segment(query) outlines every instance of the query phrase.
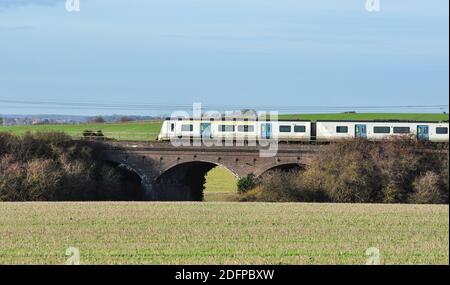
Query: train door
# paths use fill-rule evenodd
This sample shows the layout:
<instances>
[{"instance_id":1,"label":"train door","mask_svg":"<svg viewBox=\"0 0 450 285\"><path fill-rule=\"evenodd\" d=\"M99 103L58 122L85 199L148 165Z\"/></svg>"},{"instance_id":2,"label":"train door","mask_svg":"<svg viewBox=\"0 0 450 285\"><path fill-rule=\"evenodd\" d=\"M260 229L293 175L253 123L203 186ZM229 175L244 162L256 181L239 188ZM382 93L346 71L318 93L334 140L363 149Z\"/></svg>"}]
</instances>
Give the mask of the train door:
<instances>
[{"instance_id":1,"label":"train door","mask_svg":"<svg viewBox=\"0 0 450 285\"><path fill-rule=\"evenodd\" d=\"M262 123L261 126L261 138L266 139L271 139L272 137L272 124L270 123Z\"/></svg>"},{"instance_id":2,"label":"train door","mask_svg":"<svg viewBox=\"0 0 450 285\"><path fill-rule=\"evenodd\" d=\"M427 125L418 125L417 128L417 139L419 140L428 141L429 139L429 126Z\"/></svg>"},{"instance_id":3,"label":"train door","mask_svg":"<svg viewBox=\"0 0 450 285\"><path fill-rule=\"evenodd\" d=\"M317 123L315 122L311 122L311 129L310 138L313 142L314 141L317 139Z\"/></svg>"},{"instance_id":4,"label":"train door","mask_svg":"<svg viewBox=\"0 0 450 285\"><path fill-rule=\"evenodd\" d=\"M367 126L364 124L356 124L355 127L355 137L360 138L367 138Z\"/></svg>"},{"instance_id":5,"label":"train door","mask_svg":"<svg viewBox=\"0 0 450 285\"><path fill-rule=\"evenodd\" d=\"M211 137L211 123L201 123L200 126L200 132L201 138L205 138L210 139Z\"/></svg>"}]
</instances>

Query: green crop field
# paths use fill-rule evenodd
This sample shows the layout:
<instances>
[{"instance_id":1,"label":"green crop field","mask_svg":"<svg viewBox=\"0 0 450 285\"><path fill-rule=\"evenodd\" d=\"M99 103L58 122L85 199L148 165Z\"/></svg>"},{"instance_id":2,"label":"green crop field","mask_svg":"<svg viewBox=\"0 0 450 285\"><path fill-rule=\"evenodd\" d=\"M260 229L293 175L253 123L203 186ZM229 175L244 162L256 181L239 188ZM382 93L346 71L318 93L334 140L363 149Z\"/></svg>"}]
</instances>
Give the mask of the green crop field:
<instances>
[{"instance_id":1,"label":"green crop field","mask_svg":"<svg viewBox=\"0 0 450 285\"><path fill-rule=\"evenodd\" d=\"M449 205L320 204L286 203L151 203L132 202L68 203L31 202L27 203L0 203L0 264L64 264L67 258L64 253L68 247L76 247L80 251L80 264L328 264L365 264L368 257L364 254L367 248L376 247L380 250L380 264L449 264Z\"/></svg>"},{"instance_id":2,"label":"green crop field","mask_svg":"<svg viewBox=\"0 0 450 285\"><path fill-rule=\"evenodd\" d=\"M120 140L156 140L162 125L162 121L139 121L141 122L117 123L101 123L103 124L94 123L58 125L42 125L20 126L0 126L0 132L11 132L19 135L23 135L27 132L39 132L62 131L74 137L81 137L84 130L98 131L101 130L106 137L113 138Z\"/></svg>"}]
</instances>

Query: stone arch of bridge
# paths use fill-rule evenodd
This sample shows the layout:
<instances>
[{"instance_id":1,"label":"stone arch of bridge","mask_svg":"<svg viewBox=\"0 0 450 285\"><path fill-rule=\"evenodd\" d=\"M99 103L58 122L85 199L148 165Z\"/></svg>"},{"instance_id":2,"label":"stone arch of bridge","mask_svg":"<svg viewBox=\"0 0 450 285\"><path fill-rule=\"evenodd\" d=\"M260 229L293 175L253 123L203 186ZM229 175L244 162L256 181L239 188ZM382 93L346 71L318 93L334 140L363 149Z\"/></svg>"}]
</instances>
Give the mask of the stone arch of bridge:
<instances>
[{"instance_id":1,"label":"stone arch of bridge","mask_svg":"<svg viewBox=\"0 0 450 285\"><path fill-rule=\"evenodd\" d=\"M225 165L220 163L204 160L195 160L193 161L187 161L173 164L163 170L159 176L155 178L154 183L164 188L166 188L160 192L166 192L167 197L162 199L172 200L170 197L179 197L174 200L184 200L199 201L203 200L203 195L204 185L206 181L205 176L213 168L220 166L231 172L234 176L239 177L235 172ZM164 193L162 193L163 197Z\"/></svg>"},{"instance_id":2,"label":"stone arch of bridge","mask_svg":"<svg viewBox=\"0 0 450 285\"><path fill-rule=\"evenodd\" d=\"M266 166L260 170L254 176L259 177L272 171L285 171L283 172L292 171L297 171L305 169L306 165L301 163L297 163L289 162L287 163L277 163L271 164Z\"/></svg>"},{"instance_id":3,"label":"stone arch of bridge","mask_svg":"<svg viewBox=\"0 0 450 285\"><path fill-rule=\"evenodd\" d=\"M138 167L136 167L129 162L127 161L121 161L123 160L118 161L110 159L103 159L104 162L111 165L118 167L121 167L128 170L128 171L132 172L138 176L141 180L141 181L145 181L146 179L146 175L140 171Z\"/></svg>"},{"instance_id":4,"label":"stone arch of bridge","mask_svg":"<svg viewBox=\"0 0 450 285\"><path fill-rule=\"evenodd\" d=\"M146 200L150 199L147 192L147 188L145 175L138 170L127 162L122 162L111 160L103 160L106 164L116 169L119 173L120 178L122 186L130 196L129 197L130 200Z\"/></svg>"}]
</instances>

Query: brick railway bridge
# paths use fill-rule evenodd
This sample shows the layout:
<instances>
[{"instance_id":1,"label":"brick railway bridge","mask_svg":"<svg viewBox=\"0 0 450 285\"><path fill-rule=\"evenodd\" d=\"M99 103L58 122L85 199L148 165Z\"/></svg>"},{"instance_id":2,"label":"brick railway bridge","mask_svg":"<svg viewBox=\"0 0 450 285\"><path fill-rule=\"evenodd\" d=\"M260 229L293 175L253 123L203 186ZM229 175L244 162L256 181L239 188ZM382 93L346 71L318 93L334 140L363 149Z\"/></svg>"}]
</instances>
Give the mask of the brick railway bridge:
<instances>
[{"instance_id":1,"label":"brick railway bridge","mask_svg":"<svg viewBox=\"0 0 450 285\"><path fill-rule=\"evenodd\" d=\"M320 144L278 144L278 151L274 157L260 157L260 147L242 146L217 146L213 147L195 146L174 147L171 143L152 142L107 141L102 144L99 155L101 159L115 165L125 168L139 178L141 186L145 192L145 199L163 201L167 200L176 201L201 200L205 181L205 176L208 171L217 166L221 166L227 169L237 177L242 178L249 174L253 174L257 177L271 170L282 170L301 169L310 164L314 156L320 152L324 145ZM429 145L415 150L418 152L430 152L439 151ZM448 150L442 153L448 156Z\"/></svg>"},{"instance_id":2,"label":"brick railway bridge","mask_svg":"<svg viewBox=\"0 0 450 285\"><path fill-rule=\"evenodd\" d=\"M257 177L270 170L278 169L285 170L301 168L309 164L312 158L320 149L322 145L299 144L287 145L279 144L277 154L273 157L260 157L260 148L251 146L233 147L220 146L216 147L197 147L193 146L181 147L174 147L170 143L154 142L124 142L112 141L106 143L100 154L102 160L124 167L133 172L138 176L149 200L201 200L206 172L217 166L221 166L232 172L236 177L241 178L252 173Z\"/></svg>"}]
</instances>

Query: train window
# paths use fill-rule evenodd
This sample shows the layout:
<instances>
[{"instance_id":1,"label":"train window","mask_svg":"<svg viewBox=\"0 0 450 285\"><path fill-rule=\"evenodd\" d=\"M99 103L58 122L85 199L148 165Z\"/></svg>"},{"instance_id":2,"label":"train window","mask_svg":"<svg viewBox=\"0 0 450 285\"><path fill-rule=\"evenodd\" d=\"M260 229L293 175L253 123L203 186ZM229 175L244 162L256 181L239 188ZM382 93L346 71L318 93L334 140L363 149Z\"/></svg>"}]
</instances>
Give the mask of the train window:
<instances>
[{"instance_id":1,"label":"train window","mask_svg":"<svg viewBox=\"0 0 450 285\"><path fill-rule=\"evenodd\" d=\"M375 126L373 129L374 134L375 133L382 134L389 134L390 132L390 127Z\"/></svg>"},{"instance_id":2,"label":"train window","mask_svg":"<svg viewBox=\"0 0 450 285\"><path fill-rule=\"evenodd\" d=\"M448 128L446 127L436 127L436 134L448 134Z\"/></svg>"},{"instance_id":3,"label":"train window","mask_svg":"<svg viewBox=\"0 0 450 285\"><path fill-rule=\"evenodd\" d=\"M234 132L234 125L219 125L219 131L222 132Z\"/></svg>"},{"instance_id":4,"label":"train window","mask_svg":"<svg viewBox=\"0 0 450 285\"><path fill-rule=\"evenodd\" d=\"M181 131L185 132L189 131L193 131L193 125L191 124L183 124L181 127Z\"/></svg>"},{"instance_id":5,"label":"train window","mask_svg":"<svg viewBox=\"0 0 450 285\"><path fill-rule=\"evenodd\" d=\"M410 127L394 127L393 130L394 133L399 134L406 134L410 133Z\"/></svg>"},{"instance_id":6,"label":"train window","mask_svg":"<svg viewBox=\"0 0 450 285\"><path fill-rule=\"evenodd\" d=\"M348 127L346 126L336 126L336 133L348 133Z\"/></svg>"},{"instance_id":7,"label":"train window","mask_svg":"<svg viewBox=\"0 0 450 285\"><path fill-rule=\"evenodd\" d=\"M294 132L299 132L301 133L306 132L306 127L304 126L294 126Z\"/></svg>"},{"instance_id":8,"label":"train window","mask_svg":"<svg viewBox=\"0 0 450 285\"><path fill-rule=\"evenodd\" d=\"M175 128L175 124L173 123L171 123L171 132L174 132Z\"/></svg>"},{"instance_id":9,"label":"train window","mask_svg":"<svg viewBox=\"0 0 450 285\"><path fill-rule=\"evenodd\" d=\"M254 130L254 126L250 125L239 125L238 128L238 132L253 132Z\"/></svg>"},{"instance_id":10,"label":"train window","mask_svg":"<svg viewBox=\"0 0 450 285\"><path fill-rule=\"evenodd\" d=\"M279 132L291 132L291 126L287 126L285 125L283 126L279 126Z\"/></svg>"}]
</instances>

